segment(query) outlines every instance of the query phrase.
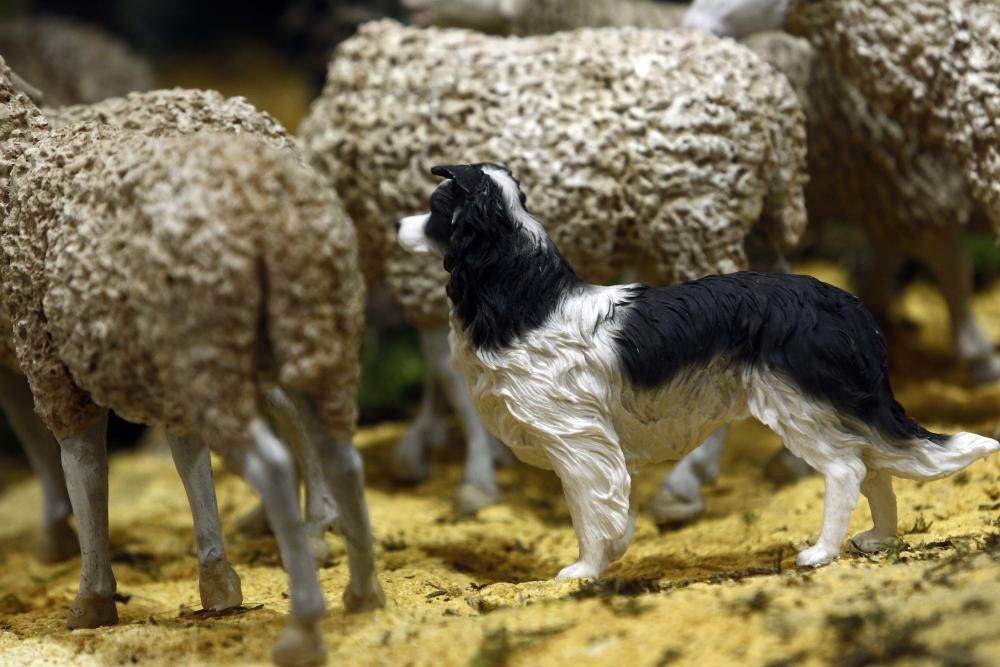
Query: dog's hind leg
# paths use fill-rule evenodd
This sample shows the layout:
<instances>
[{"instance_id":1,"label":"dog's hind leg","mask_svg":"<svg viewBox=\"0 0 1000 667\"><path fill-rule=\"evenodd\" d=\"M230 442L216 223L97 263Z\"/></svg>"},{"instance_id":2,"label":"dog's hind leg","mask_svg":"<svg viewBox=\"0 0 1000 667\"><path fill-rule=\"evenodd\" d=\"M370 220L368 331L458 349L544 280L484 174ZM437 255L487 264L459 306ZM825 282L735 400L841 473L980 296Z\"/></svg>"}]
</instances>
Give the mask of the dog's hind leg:
<instances>
[{"instance_id":1,"label":"dog's hind leg","mask_svg":"<svg viewBox=\"0 0 1000 667\"><path fill-rule=\"evenodd\" d=\"M579 557L577 561L561 570L557 575L557 579L598 578L603 574L610 562L623 554L634 530L634 512L630 505L631 479L618 443L597 436L590 430L578 439L553 438L545 443L544 450L553 469L561 481L578 541Z\"/></svg>"},{"instance_id":2,"label":"dog's hind leg","mask_svg":"<svg viewBox=\"0 0 1000 667\"><path fill-rule=\"evenodd\" d=\"M861 491L868 500L874 525L872 529L856 535L852 539L852 544L862 552L874 552L892 545L895 539L897 528L897 504L892 485L892 477L890 473L870 469L861 486Z\"/></svg>"},{"instance_id":3,"label":"dog's hind leg","mask_svg":"<svg viewBox=\"0 0 1000 667\"><path fill-rule=\"evenodd\" d=\"M824 510L822 525L819 537L814 546L805 549L799 553L796 561L799 566L816 567L826 564L839 557L842 545L848 533L850 516L858 502L862 483L867 471L863 461L853 452L845 451L839 456L830 456L816 467L824 477L825 483Z\"/></svg>"},{"instance_id":4,"label":"dog's hind leg","mask_svg":"<svg viewBox=\"0 0 1000 667\"><path fill-rule=\"evenodd\" d=\"M703 444L676 463L663 480L650 508L653 518L660 524L677 523L690 520L700 515L705 510L701 490L702 485L713 482L718 477L729 428L727 424L715 431Z\"/></svg>"}]
</instances>

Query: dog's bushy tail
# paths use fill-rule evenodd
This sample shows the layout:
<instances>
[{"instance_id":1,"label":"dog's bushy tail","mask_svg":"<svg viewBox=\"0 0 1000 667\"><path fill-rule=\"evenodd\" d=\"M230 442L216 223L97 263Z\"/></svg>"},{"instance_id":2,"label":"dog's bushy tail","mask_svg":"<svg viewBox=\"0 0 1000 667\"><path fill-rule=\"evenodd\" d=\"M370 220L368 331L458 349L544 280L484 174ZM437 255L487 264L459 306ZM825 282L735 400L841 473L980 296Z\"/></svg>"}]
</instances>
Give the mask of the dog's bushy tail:
<instances>
[{"instance_id":1,"label":"dog's bushy tail","mask_svg":"<svg viewBox=\"0 0 1000 667\"><path fill-rule=\"evenodd\" d=\"M1000 450L1000 444L997 440L969 432L961 432L950 436L918 437L898 443L890 449L880 449L878 453L881 465L895 475L906 478L920 480L931 480L955 473L981 458Z\"/></svg>"}]
</instances>

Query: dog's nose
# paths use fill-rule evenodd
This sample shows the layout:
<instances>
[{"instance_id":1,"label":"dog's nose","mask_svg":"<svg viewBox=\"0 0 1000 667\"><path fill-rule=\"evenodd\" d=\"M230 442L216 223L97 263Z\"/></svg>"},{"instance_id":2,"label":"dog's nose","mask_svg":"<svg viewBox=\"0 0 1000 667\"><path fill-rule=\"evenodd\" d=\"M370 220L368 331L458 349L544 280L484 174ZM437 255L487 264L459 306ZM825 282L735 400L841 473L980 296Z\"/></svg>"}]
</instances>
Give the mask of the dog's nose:
<instances>
[{"instance_id":1,"label":"dog's nose","mask_svg":"<svg viewBox=\"0 0 1000 667\"><path fill-rule=\"evenodd\" d=\"M401 227L401 221L396 221L395 224L395 230L397 234L398 234Z\"/></svg>"}]
</instances>

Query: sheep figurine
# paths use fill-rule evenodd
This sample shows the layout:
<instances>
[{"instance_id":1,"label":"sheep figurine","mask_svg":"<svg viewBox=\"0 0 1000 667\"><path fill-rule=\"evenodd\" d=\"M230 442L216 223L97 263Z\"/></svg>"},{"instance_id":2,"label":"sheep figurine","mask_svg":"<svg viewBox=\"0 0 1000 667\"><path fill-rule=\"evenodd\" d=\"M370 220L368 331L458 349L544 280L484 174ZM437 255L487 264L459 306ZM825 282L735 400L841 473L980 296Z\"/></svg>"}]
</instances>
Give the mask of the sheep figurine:
<instances>
[{"instance_id":1,"label":"sheep figurine","mask_svg":"<svg viewBox=\"0 0 1000 667\"><path fill-rule=\"evenodd\" d=\"M153 89L155 78L149 65L124 42L99 28L64 18L43 16L17 19L0 24L0 50L10 67L26 80L43 91L45 104L55 106L90 103L132 92Z\"/></svg>"},{"instance_id":2,"label":"sheep figurine","mask_svg":"<svg viewBox=\"0 0 1000 667\"><path fill-rule=\"evenodd\" d=\"M195 517L202 601L206 608L227 608L241 603L239 580L225 559L206 442L262 495L290 580L291 618L273 652L278 664L308 664L323 656L323 644L318 624L325 605L299 511L292 458L267 426L260 408L263 382L270 378L287 393L319 451L341 514L340 527L347 540L351 578L343 597L348 610L380 606L384 598L376 576L360 459L352 443L364 285L357 267L355 233L338 200L296 154L251 136L204 132L186 135L164 129L162 136L97 123L52 128L37 107L14 86L8 67L0 59L0 175L0 305L10 319L18 364L30 383L37 412L59 441L69 493L77 519L83 557L79 590L66 622L71 629L116 623L115 582L109 560L105 431L107 407L134 421L164 425Z\"/></svg>"},{"instance_id":3,"label":"sheep figurine","mask_svg":"<svg viewBox=\"0 0 1000 667\"><path fill-rule=\"evenodd\" d=\"M524 462L554 471L561 481L579 544L579 560L559 571L558 578L595 578L625 552L635 530L636 510L632 494L641 465L683 457L721 424L752 415L779 434L791 450L824 474L826 489L822 526L818 542L798 553L797 565L815 568L838 557L848 532L850 515L863 493L870 503L874 527L851 540L863 552L882 548L894 539L898 520L891 478L932 479L952 473L1000 448L998 441L971 433L933 434L912 420L894 399L888 376L886 342L875 321L854 296L810 277L778 273L741 273L707 277L673 287L653 288L640 284L604 287L580 279L527 206L529 201L508 169L492 163L434 168L433 173L446 179L432 194L429 213L401 220L398 240L407 250L444 257L451 311L451 342L456 366L463 374L486 424Z\"/></svg>"},{"instance_id":4,"label":"sheep figurine","mask_svg":"<svg viewBox=\"0 0 1000 667\"><path fill-rule=\"evenodd\" d=\"M520 35L538 35L571 29L603 26L612 27L674 28L679 26L685 13L685 7L642 0L403 0L403 5L410 11L412 19L416 24L474 28L499 34Z\"/></svg>"},{"instance_id":5,"label":"sheep figurine","mask_svg":"<svg viewBox=\"0 0 1000 667\"><path fill-rule=\"evenodd\" d=\"M805 140L801 110L785 78L737 44L694 33L618 29L584 30L530 38L497 38L463 30L418 29L385 20L364 25L356 36L340 45L330 65L326 87L301 126L300 141L313 164L330 178L358 228L362 261L369 282L383 279L421 333L431 368L454 402L457 396L467 436L476 428L483 438L471 438L462 493L491 501L497 496L489 440L459 377L449 365L445 329L448 307L441 288L447 277L435 261L403 252L396 243L390 219L416 209L432 186L424 167L455 153L511 162L529 181L535 208L549 222L552 235L586 277L598 283L637 263L654 282L671 282L746 268L744 241L752 232L778 249L796 243L806 223L801 191L805 178ZM433 423L424 410L401 450L420 461Z\"/></svg>"},{"instance_id":6,"label":"sheep figurine","mask_svg":"<svg viewBox=\"0 0 1000 667\"><path fill-rule=\"evenodd\" d=\"M39 102L46 101L51 104L71 104L91 102L113 95L150 88L153 80L150 68L122 42L98 29L64 19L42 17L19 19L0 24L0 52L33 83L19 79L19 86ZM17 364L12 342L6 334L0 344L0 407L25 451L32 468L38 476L42 491L42 523L35 549L35 558L44 563L57 562L79 554L78 540L69 523L71 507L60 462L58 445L33 410L30 390ZM0 320L0 331L10 332L9 323Z\"/></svg>"},{"instance_id":7,"label":"sheep figurine","mask_svg":"<svg viewBox=\"0 0 1000 667\"><path fill-rule=\"evenodd\" d=\"M157 136L210 131L253 136L279 149L297 152L297 145L281 124L269 115L258 110L241 97L227 98L215 91L172 89L130 94L122 98L112 98L93 104L41 109L51 127L63 127L69 125L109 125ZM282 440L291 447L304 478L306 494L306 524L311 550L318 562L324 561L329 552L323 536L330 528L335 527L338 516L335 501L325 481L325 476L315 448L296 415L294 407L278 388L268 392L264 406L277 428ZM262 505L248 513L239 522L240 529L251 534L270 530Z\"/></svg>"}]
</instances>

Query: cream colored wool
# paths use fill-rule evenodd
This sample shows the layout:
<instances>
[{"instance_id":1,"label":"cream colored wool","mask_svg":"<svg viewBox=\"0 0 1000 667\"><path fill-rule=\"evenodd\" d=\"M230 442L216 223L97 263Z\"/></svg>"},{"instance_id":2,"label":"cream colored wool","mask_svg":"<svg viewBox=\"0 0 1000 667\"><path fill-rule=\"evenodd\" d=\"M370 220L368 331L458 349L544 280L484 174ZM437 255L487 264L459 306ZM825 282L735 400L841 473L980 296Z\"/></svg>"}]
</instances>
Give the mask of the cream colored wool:
<instances>
[{"instance_id":1,"label":"cream colored wool","mask_svg":"<svg viewBox=\"0 0 1000 667\"><path fill-rule=\"evenodd\" d=\"M924 255L945 230L962 228L971 216L972 202L960 170L939 150L930 150L900 124L871 103L852 82L838 75L828 60L818 55L805 40L782 33L755 34L742 41L754 52L788 76L801 101L808 123L808 158L810 179L805 192L810 222L849 221L861 224L876 243L891 244L909 254Z\"/></svg>"},{"instance_id":2,"label":"cream colored wool","mask_svg":"<svg viewBox=\"0 0 1000 667\"><path fill-rule=\"evenodd\" d=\"M11 315L19 361L32 386L38 411L54 434L63 438L81 430L102 404L135 421L161 424L181 432L196 430L211 443L241 437L257 412L258 371L269 362L285 387L313 396L332 438L349 438L353 431L364 286L356 266L355 233L335 196L291 151L274 149L259 139L213 133L157 138L139 132L86 124L51 130L24 95L10 95L8 79L0 91L5 111L0 127L4 173L13 170L2 191L3 221L0 239L0 281L3 304Z\"/></svg>"},{"instance_id":3,"label":"cream colored wool","mask_svg":"<svg viewBox=\"0 0 1000 667\"><path fill-rule=\"evenodd\" d=\"M120 39L98 28L67 19L51 17L20 18L0 25L0 53L10 67L30 83L43 91L45 105L56 106L96 102L106 98L154 88L155 79L151 69L142 58Z\"/></svg>"},{"instance_id":4,"label":"cream colored wool","mask_svg":"<svg viewBox=\"0 0 1000 667\"><path fill-rule=\"evenodd\" d=\"M1000 41L1000 4L993 0L930 0L923 2L900 2L896 0L833 0L822 3L792 0L789 12L789 30L807 37L840 76L852 83L874 108L896 119L925 145L947 150L969 184L974 197L1000 231Z\"/></svg>"},{"instance_id":5,"label":"cream colored wool","mask_svg":"<svg viewBox=\"0 0 1000 667\"><path fill-rule=\"evenodd\" d=\"M327 86L301 127L301 141L312 162L331 179L358 227L364 271L370 281L384 277L412 321L421 326L442 326L447 322L446 277L439 260L404 252L396 242L394 224L400 217L424 210L436 181L428 172L434 164L483 161L502 162L525 180L529 209L542 220L571 263L590 281L602 282L627 265L646 266L649 279L665 283L746 268L744 240L759 219L761 232L776 244L794 245L804 228L805 135L801 110L786 80L740 45L699 34L621 29L586 30L532 38L495 38L463 30L419 29L385 21L368 24L340 46L329 68Z\"/></svg>"},{"instance_id":6,"label":"cream colored wool","mask_svg":"<svg viewBox=\"0 0 1000 667\"><path fill-rule=\"evenodd\" d=\"M208 91L176 88L130 94L126 97L111 98L97 103L42 109L43 113L51 126L56 128L74 124L85 125L109 125L156 137L208 131L256 137L277 148L282 148L297 153L297 146L283 126L270 115L257 109L242 97L225 97L216 91Z\"/></svg>"}]
</instances>

